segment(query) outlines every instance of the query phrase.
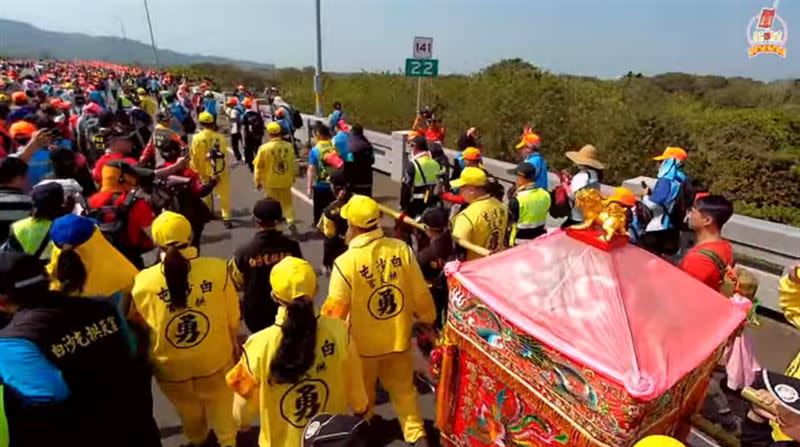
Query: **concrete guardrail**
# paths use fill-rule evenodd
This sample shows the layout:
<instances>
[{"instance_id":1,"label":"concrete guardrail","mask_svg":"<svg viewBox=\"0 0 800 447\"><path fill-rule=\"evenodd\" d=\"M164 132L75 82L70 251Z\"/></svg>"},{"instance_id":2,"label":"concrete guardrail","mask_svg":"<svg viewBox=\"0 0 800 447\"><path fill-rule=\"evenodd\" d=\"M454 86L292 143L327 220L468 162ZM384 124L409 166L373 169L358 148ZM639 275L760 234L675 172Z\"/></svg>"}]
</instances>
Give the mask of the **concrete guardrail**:
<instances>
[{"instance_id":1,"label":"concrete guardrail","mask_svg":"<svg viewBox=\"0 0 800 447\"><path fill-rule=\"evenodd\" d=\"M743 256L783 267L800 262L800 229L793 227L739 215L734 215L725 227L723 235L733 243L737 256ZM406 146L408 131L396 131L389 134L365 130L365 135L375 147L376 161L373 168L377 171L387 174L395 181L400 181L409 158ZM760 280L758 296L763 306L774 311L780 312L778 304L778 281L781 276L754 266L746 265ZM514 164L484 157L484 165L487 171L509 186L514 182L513 174L508 173L516 166ZM327 120L311 115L303 115L305 127L296 133L296 137L304 142L311 141L313 125L320 120L327 124ZM648 177L638 177L622 183L636 193L642 193L641 181L652 185L656 180ZM558 184L558 177L550 172L550 187ZM452 161L457 151L445 148L445 152ZM609 193L613 186L603 185L603 193Z\"/></svg>"}]
</instances>

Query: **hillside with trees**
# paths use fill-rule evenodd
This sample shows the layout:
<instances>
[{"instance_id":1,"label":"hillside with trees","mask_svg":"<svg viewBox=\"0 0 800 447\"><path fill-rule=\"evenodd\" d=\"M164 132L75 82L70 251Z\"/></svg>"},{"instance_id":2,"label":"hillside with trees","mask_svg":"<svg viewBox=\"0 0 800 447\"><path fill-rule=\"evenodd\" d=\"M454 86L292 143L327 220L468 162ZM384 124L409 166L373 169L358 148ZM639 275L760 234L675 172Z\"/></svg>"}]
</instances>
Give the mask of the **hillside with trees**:
<instances>
[{"instance_id":1,"label":"hillside with trees","mask_svg":"<svg viewBox=\"0 0 800 447\"><path fill-rule=\"evenodd\" d=\"M648 78L631 72L617 80L555 75L517 59L502 61L471 75L451 75L424 81L423 104L436 109L448 130L447 146L454 147L459 133L474 125L482 133L485 152L489 157L514 160L514 147L523 126L530 123L543 139L542 151L554 170L570 166L563 153L591 142L599 148L608 166L605 182L614 184L639 175L655 176L658 164L650 159L672 144L683 147L689 152L688 173L703 185L734 200L740 213L800 227L800 79L766 83L746 79L669 73ZM331 74L324 77L326 112L335 99L343 103L349 120L383 132L409 128L415 115L416 81L396 73L359 73L344 75ZM303 111L314 111L313 69L281 69L268 75L213 65L201 65L181 69L195 76L210 75L226 88L243 83L258 91L273 83L283 89L285 97Z\"/></svg>"}]
</instances>

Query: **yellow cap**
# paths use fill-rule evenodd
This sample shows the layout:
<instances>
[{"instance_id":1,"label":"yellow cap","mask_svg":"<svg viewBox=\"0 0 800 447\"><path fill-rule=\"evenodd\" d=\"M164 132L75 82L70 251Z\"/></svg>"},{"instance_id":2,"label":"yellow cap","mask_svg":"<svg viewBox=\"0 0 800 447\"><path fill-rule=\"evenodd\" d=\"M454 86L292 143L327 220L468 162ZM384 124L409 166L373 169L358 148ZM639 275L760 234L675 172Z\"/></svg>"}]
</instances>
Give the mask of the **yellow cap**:
<instances>
[{"instance_id":1,"label":"yellow cap","mask_svg":"<svg viewBox=\"0 0 800 447\"><path fill-rule=\"evenodd\" d=\"M627 207L633 207L636 203L637 199L634 193L628 189L624 187L616 187L613 194L603 202L608 203L616 202L621 204Z\"/></svg>"},{"instance_id":2,"label":"yellow cap","mask_svg":"<svg viewBox=\"0 0 800 447\"><path fill-rule=\"evenodd\" d=\"M674 158L682 162L686 160L688 156L687 152L683 149L679 147L667 147L661 155L653 158L653 160L660 161L665 160L670 158Z\"/></svg>"},{"instance_id":3,"label":"yellow cap","mask_svg":"<svg viewBox=\"0 0 800 447\"><path fill-rule=\"evenodd\" d=\"M147 93L145 89L140 87L137 90L137 94L142 95L146 95Z\"/></svg>"},{"instance_id":4,"label":"yellow cap","mask_svg":"<svg viewBox=\"0 0 800 447\"><path fill-rule=\"evenodd\" d=\"M213 115L212 115L208 112L203 111L205 112L200 113L200 114L198 118L199 122L205 124L213 124L215 120L214 119Z\"/></svg>"},{"instance_id":5,"label":"yellow cap","mask_svg":"<svg viewBox=\"0 0 800 447\"><path fill-rule=\"evenodd\" d=\"M163 211L153 222L151 230L154 243L158 246L163 247L172 245L181 246L188 246L192 238L192 230L191 225L187 219L182 215L171 211Z\"/></svg>"},{"instance_id":6,"label":"yellow cap","mask_svg":"<svg viewBox=\"0 0 800 447\"><path fill-rule=\"evenodd\" d=\"M269 135L278 135L282 134L282 129L279 123L275 122L270 122L266 125L266 129Z\"/></svg>"},{"instance_id":7,"label":"yellow cap","mask_svg":"<svg viewBox=\"0 0 800 447\"><path fill-rule=\"evenodd\" d=\"M639 441L634 447L685 447L685 445L679 441L673 438L667 436L661 435L651 435Z\"/></svg>"},{"instance_id":8,"label":"yellow cap","mask_svg":"<svg viewBox=\"0 0 800 447\"><path fill-rule=\"evenodd\" d=\"M476 167L465 167L462 171L458 179L451 181L450 185L454 188L460 188L464 186L472 186L481 187L487 185L487 175L483 169Z\"/></svg>"},{"instance_id":9,"label":"yellow cap","mask_svg":"<svg viewBox=\"0 0 800 447\"><path fill-rule=\"evenodd\" d=\"M317 285L317 277L311 264L305 260L295 257L289 256L284 258L272 267L269 279L272 290L273 297L281 301L287 302L298 298L305 297L313 298L316 293Z\"/></svg>"},{"instance_id":10,"label":"yellow cap","mask_svg":"<svg viewBox=\"0 0 800 447\"><path fill-rule=\"evenodd\" d=\"M0 102L9 102L10 100L10 98L4 93L0 93Z\"/></svg>"},{"instance_id":11,"label":"yellow cap","mask_svg":"<svg viewBox=\"0 0 800 447\"><path fill-rule=\"evenodd\" d=\"M377 202L371 197L355 194L349 200L340 210L340 216L348 221L348 224L361 228L370 228L377 225L380 215L380 211Z\"/></svg>"}]
</instances>

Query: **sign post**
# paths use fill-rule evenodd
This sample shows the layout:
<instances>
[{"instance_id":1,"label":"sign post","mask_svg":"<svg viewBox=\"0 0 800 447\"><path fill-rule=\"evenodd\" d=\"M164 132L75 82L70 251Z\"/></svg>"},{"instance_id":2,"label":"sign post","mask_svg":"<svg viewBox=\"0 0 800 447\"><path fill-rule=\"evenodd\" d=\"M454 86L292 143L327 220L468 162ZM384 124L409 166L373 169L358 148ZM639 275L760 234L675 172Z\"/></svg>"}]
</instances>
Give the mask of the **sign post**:
<instances>
[{"instance_id":1,"label":"sign post","mask_svg":"<svg viewBox=\"0 0 800 447\"><path fill-rule=\"evenodd\" d=\"M415 113L420 110L421 92L421 83L423 77L436 77L438 74L438 60L432 59L432 50L433 38L416 36L414 39L413 48L413 59L406 59L405 70L405 75L411 77L418 77L417 90L417 100Z\"/></svg>"}]
</instances>

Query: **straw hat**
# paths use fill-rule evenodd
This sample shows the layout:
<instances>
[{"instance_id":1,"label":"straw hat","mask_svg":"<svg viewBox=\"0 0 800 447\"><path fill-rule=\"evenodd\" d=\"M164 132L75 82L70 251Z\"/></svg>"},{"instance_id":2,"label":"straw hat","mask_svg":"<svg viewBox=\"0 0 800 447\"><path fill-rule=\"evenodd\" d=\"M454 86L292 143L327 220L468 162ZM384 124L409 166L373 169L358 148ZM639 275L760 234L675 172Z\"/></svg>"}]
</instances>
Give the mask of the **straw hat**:
<instances>
[{"instance_id":1,"label":"straw hat","mask_svg":"<svg viewBox=\"0 0 800 447\"><path fill-rule=\"evenodd\" d=\"M585 145L578 151L570 151L566 152L565 156L577 165L587 166L598 169L605 169L605 164L598 160L596 147L592 145Z\"/></svg>"}]
</instances>

